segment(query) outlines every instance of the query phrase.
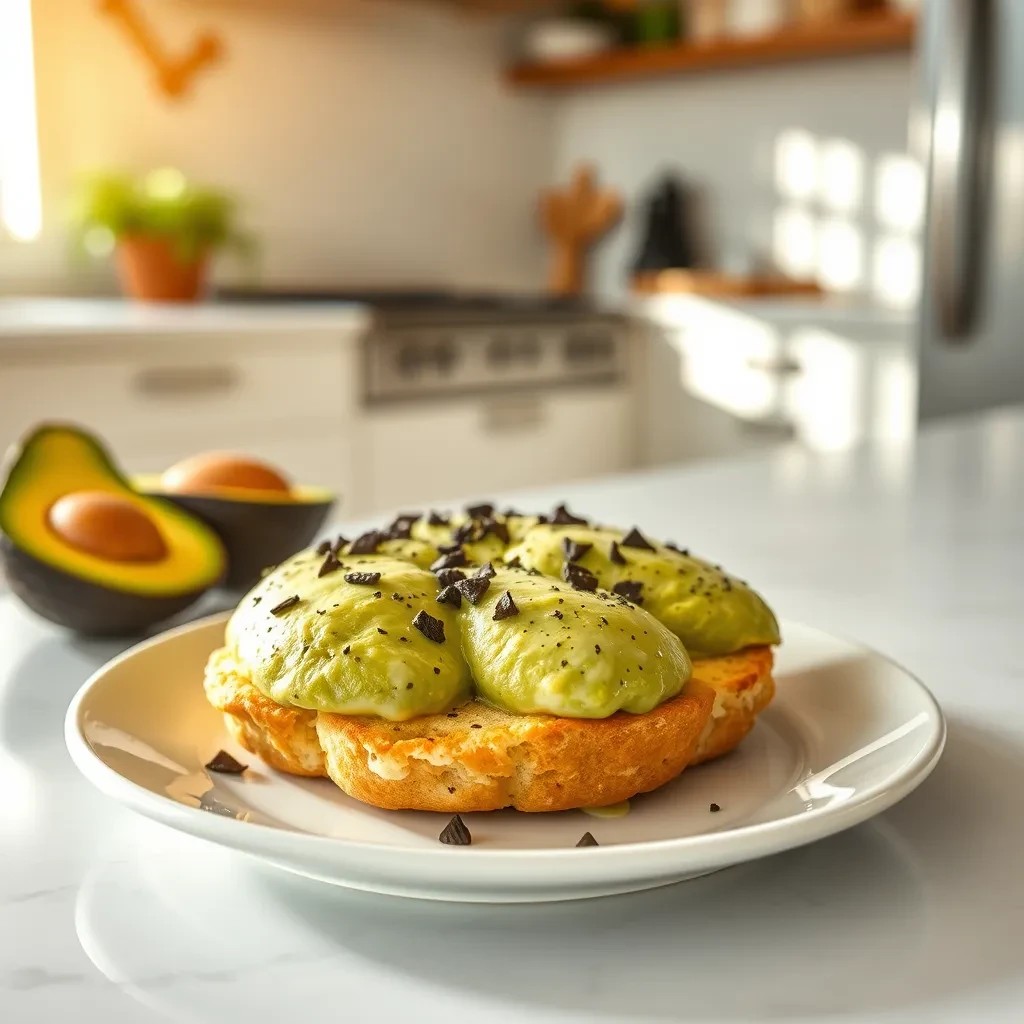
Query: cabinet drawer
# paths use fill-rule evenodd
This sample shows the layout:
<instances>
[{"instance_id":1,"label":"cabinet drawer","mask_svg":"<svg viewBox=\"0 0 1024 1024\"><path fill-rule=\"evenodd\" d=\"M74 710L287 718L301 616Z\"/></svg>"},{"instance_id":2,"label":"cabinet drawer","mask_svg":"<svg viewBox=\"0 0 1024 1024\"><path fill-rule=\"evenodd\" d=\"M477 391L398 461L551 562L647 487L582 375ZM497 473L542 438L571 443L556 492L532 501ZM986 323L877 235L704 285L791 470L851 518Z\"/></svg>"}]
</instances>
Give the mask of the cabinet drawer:
<instances>
[{"instance_id":1,"label":"cabinet drawer","mask_svg":"<svg viewBox=\"0 0 1024 1024\"><path fill-rule=\"evenodd\" d=\"M249 340L189 337L160 344L151 339L129 346L98 350L81 346L40 352L38 357L7 361L0 368L0 425L5 443L42 418L81 421L118 446L140 434L153 436L182 429L214 431L223 425L289 423L328 417L342 423L352 416L357 393L352 351L341 344L270 348Z\"/></svg>"}]
</instances>

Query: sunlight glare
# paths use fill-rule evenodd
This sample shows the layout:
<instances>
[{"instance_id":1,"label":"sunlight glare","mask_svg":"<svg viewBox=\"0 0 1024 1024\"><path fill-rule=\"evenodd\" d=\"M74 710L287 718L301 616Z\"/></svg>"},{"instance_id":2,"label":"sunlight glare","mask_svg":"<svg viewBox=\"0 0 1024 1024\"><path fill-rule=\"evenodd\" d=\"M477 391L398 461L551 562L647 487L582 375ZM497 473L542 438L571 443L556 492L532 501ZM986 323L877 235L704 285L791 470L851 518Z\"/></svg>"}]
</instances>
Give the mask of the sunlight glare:
<instances>
[{"instance_id":1,"label":"sunlight glare","mask_svg":"<svg viewBox=\"0 0 1024 1024\"><path fill-rule=\"evenodd\" d=\"M811 199L816 192L818 179L818 158L817 147L813 134L801 129L788 129L777 136L775 147L775 173L776 187L781 194L791 199Z\"/></svg>"},{"instance_id":2,"label":"sunlight glare","mask_svg":"<svg viewBox=\"0 0 1024 1024\"><path fill-rule=\"evenodd\" d=\"M794 205L777 210L774 217L772 246L774 262L781 271L795 278L812 278L817 267L817 231L814 217L805 209Z\"/></svg>"},{"instance_id":3,"label":"sunlight glare","mask_svg":"<svg viewBox=\"0 0 1024 1024\"><path fill-rule=\"evenodd\" d=\"M861 150L855 144L843 139L829 139L822 144L820 163L820 200L826 208L838 213L851 213L860 208L863 197L865 159Z\"/></svg>"},{"instance_id":4,"label":"sunlight glare","mask_svg":"<svg viewBox=\"0 0 1024 1024\"><path fill-rule=\"evenodd\" d=\"M864 279L864 241L860 231L849 221L839 218L829 218L822 222L819 236L818 255L818 279L824 287L838 291L853 290L862 284Z\"/></svg>"},{"instance_id":5,"label":"sunlight glare","mask_svg":"<svg viewBox=\"0 0 1024 1024\"><path fill-rule=\"evenodd\" d=\"M907 155L897 154L886 154L878 159L875 172L875 215L880 224L890 229L911 232L920 228L923 223L925 207L925 194L924 175L920 163Z\"/></svg>"}]
</instances>

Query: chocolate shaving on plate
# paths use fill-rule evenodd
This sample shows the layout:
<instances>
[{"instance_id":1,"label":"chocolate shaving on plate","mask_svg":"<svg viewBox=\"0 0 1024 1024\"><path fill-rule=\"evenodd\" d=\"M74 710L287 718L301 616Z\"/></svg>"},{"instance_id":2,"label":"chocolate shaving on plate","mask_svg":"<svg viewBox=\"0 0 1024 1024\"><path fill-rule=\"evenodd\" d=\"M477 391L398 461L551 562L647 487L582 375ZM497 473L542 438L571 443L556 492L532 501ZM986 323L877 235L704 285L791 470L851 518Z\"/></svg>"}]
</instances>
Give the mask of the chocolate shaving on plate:
<instances>
[{"instance_id":1,"label":"chocolate shaving on plate","mask_svg":"<svg viewBox=\"0 0 1024 1024\"><path fill-rule=\"evenodd\" d=\"M577 590L589 592L596 591L598 584L598 578L588 570L576 564L567 562L563 567L562 578Z\"/></svg>"},{"instance_id":2,"label":"chocolate shaving on plate","mask_svg":"<svg viewBox=\"0 0 1024 1024\"><path fill-rule=\"evenodd\" d=\"M496 603L494 613L492 617L493 621L499 621L519 614L519 610L514 601L510 592L506 590Z\"/></svg>"},{"instance_id":3,"label":"chocolate shaving on plate","mask_svg":"<svg viewBox=\"0 0 1024 1024\"><path fill-rule=\"evenodd\" d=\"M440 842L447 845L462 846L469 846L472 842L471 833L460 815L456 814L452 817L439 836Z\"/></svg>"},{"instance_id":4,"label":"chocolate shaving on plate","mask_svg":"<svg viewBox=\"0 0 1024 1024\"><path fill-rule=\"evenodd\" d=\"M219 749L218 753L204 766L207 770L218 773L236 775L241 774L247 770L248 766L240 762L227 752Z\"/></svg>"},{"instance_id":5,"label":"chocolate shaving on plate","mask_svg":"<svg viewBox=\"0 0 1024 1024\"><path fill-rule=\"evenodd\" d=\"M412 625L420 631L428 639L439 644L445 642L444 624L442 620L432 617L425 610L420 610L412 620Z\"/></svg>"},{"instance_id":6,"label":"chocolate shaving on plate","mask_svg":"<svg viewBox=\"0 0 1024 1024\"><path fill-rule=\"evenodd\" d=\"M600 845L591 832L587 831L576 844L576 848L595 847Z\"/></svg>"}]
</instances>

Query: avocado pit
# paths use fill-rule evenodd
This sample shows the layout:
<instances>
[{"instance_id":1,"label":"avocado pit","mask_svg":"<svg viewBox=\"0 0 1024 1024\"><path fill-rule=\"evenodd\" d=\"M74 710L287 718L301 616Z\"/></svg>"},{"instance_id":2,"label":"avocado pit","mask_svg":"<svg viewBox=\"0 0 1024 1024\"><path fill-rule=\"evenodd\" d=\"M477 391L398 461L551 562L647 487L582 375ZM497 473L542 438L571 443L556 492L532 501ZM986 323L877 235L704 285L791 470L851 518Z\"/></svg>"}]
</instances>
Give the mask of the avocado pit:
<instances>
[{"instance_id":1,"label":"avocado pit","mask_svg":"<svg viewBox=\"0 0 1024 1024\"><path fill-rule=\"evenodd\" d=\"M135 502L119 495L101 491L80 491L63 495L51 505L47 516L49 528L68 545L82 552L108 561L127 563L154 563L162 560L168 555L168 548L157 526Z\"/></svg>"},{"instance_id":2,"label":"avocado pit","mask_svg":"<svg viewBox=\"0 0 1024 1024\"><path fill-rule=\"evenodd\" d=\"M286 494L291 493L291 486L288 480L274 468L258 460L225 452L209 452L190 457L178 462L163 473L161 480L163 490L168 493L186 495L215 495L224 489L237 490L270 491Z\"/></svg>"}]
</instances>

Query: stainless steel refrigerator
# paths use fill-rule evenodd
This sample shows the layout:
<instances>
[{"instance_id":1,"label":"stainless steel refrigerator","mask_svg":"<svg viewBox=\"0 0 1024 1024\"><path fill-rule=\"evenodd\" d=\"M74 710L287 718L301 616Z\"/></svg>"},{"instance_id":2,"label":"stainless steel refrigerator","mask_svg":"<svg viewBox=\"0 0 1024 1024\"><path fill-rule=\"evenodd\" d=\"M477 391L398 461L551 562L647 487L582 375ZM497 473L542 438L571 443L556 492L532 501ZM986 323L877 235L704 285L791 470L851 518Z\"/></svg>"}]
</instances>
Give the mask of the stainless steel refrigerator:
<instances>
[{"instance_id":1,"label":"stainless steel refrigerator","mask_svg":"<svg viewBox=\"0 0 1024 1024\"><path fill-rule=\"evenodd\" d=\"M920 344L920 416L927 418L1024 401L1024 0L922 0L919 42L919 101L910 121L912 140L927 157L928 191Z\"/></svg>"}]
</instances>

